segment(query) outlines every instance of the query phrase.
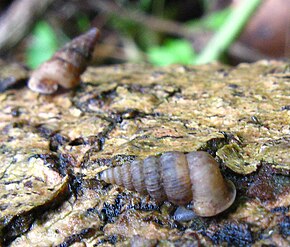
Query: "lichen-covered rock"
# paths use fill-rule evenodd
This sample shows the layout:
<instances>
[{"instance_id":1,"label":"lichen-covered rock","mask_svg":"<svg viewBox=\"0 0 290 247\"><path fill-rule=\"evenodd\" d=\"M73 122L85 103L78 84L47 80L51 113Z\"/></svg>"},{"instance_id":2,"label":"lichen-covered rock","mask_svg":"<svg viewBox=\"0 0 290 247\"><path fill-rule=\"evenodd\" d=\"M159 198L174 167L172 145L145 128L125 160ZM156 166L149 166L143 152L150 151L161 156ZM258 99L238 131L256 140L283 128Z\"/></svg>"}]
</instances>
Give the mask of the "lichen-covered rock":
<instances>
[{"instance_id":1,"label":"lichen-covered rock","mask_svg":"<svg viewBox=\"0 0 290 247\"><path fill-rule=\"evenodd\" d=\"M25 88L6 89L0 96L0 237L2 245L21 246L78 246L82 244L89 246L136 246L140 245L151 246L162 245L166 246L219 245L223 243L239 246L247 246L252 244L286 246L290 244L290 181L289 177L290 167L289 149L290 145L290 86L289 65L281 62L270 62L262 61L254 64L242 64L237 67L231 67L215 64L200 66L175 66L156 68L144 65L123 65L98 68L90 67L82 76L83 82L77 89L51 96L40 95ZM223 175L233 181L237 188L237 198L233 206L225 212L212 218L202 218L197 216L189 222L178 222L174 220L175 206L169 203L158 205L147 197L143 198L137 194L99 181L97 174L109 166L116 166L132 160L173 150L185 152L203 150L213 155L221 165Z\"/></svg>"},{"instance_id":2,"label":"lichen-covered rock","mask_svg":"<svg viewBox=\"0 0 290 247\"><path fill-rule=\"evenodd\" d=\"M28 71L23 65L16 63L7 64L3 61L0 58L0 93L11 87L15 86L28 78Z\"/></svg>"}]
</instances>

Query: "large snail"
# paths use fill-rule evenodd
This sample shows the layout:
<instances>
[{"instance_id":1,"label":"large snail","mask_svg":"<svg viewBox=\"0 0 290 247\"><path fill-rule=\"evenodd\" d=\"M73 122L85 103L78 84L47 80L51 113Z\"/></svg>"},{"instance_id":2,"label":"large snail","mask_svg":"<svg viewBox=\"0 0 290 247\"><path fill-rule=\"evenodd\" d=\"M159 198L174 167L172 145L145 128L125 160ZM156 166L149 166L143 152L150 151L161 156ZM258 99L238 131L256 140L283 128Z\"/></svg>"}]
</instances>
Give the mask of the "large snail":
<instances>
[{"instance_id":1,"label":"large snail","mask_svg":"<svg viewBox=\"0 0 290 247\"><path fill-rule=\"evenodd\" d=\"M153 156L148 157L144 161L136 160L130 164L126 163L123 165L107 169L100 174L100 179L107 183L114 184L125 187L126 189L136 191L143 195L148 194L158 202L162 202L166 200L178 205L186 205L193 200L193 210L197 215L207 217L217 215L230 207L235 199L236 191L234 184L230 181L223 178L219 169L219 165L212 156L205 152L201 151L197 151L186 154L179 152L166 152L159 157Z\"/></svg>"},{"instance_id":2,"label":"large snail","mask_svg":"<svg viewBox=\"0 0 290 247\"><path fill-rule=\"evenodd\" d=\"M98 28L92 28L86 33L74 39L53 55L51 59L45 62L38 68L32 73L30 79L28 83L28 87L32 90L40 93L47 94L51 94L57 91L59 85L65 88L72 88L78 85L80 81L80 75L83 73L87 66L95 46L99 33Z\"/></svg>"}]
</instances>

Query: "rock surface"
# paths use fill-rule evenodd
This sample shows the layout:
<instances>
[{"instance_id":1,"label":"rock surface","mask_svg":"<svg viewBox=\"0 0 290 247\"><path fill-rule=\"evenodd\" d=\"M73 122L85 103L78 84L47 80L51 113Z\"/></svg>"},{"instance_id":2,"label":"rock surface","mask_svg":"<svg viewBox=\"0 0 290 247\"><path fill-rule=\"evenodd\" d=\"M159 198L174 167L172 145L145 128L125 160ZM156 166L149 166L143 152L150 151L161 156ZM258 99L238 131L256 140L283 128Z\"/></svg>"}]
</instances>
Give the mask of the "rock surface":
<instances>
[{"instance_id":1,"label":"rock surface","mask_svg":"<svg viewBox=\"0 0 290 247\"><path fill-rule=\"evenodd\" d=\"M163 68L154 68L144 65L126 65L96 68L90 66L82 77L83 83L75 91L66 91L50 96L39 95L25 87L5 89L0 95L0 235L2 245L21 246L169 246L216 245L224 243L232 246L265 245L290 246L290 155L290 68L286 63L261 61L255 64L241 64L237 68L214 64L203 66L174 66ZM231 208L218 216L207 218L196 217L187 223L174 221L175 206L169 203L158 205L148 198L142 198L137 194L97 180L97 174L108 167L122 164L126 161L162 153L171 150L187 152L197 150L204 150L212 154L221 165L223 175L233 181L237 188L237 199Z\"/></svg>"}]
</instances>

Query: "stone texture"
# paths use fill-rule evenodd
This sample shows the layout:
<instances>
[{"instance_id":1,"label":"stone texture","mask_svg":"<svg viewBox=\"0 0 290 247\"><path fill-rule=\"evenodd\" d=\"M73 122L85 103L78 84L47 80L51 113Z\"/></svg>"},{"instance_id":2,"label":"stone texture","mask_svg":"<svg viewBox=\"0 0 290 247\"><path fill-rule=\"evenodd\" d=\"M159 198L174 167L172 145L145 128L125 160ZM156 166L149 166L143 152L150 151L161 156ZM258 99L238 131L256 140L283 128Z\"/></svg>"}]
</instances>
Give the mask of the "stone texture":
<instances>
[{"instance_id":1,"label":"stone texture","mask_svg":"<svg viewBox=\"0 0 290 247\"><path fill-rule=\"evenodd\" d=\"M290 198L289 187L290 160L289 156L290 138L290 78L289 67L286 63L262 61L254 64L242 64L234 68L216 64L200 66L175 66L155 68L145 65L122 65L96 68L91 66L82 76L83 83L73 91L63 91L51 96L44 96L33 92L25 87L5 89L0 95L0 236L3 245L22 246L108 246L145 245L184 246L199 245L206 246L225 243L229 245L246 246L252 244L286 246L290 244ZM109 166L120 165L137 157L144 158L149 155L157 155L171 150L187 152L197 150L209 151L219 161L224 176L232 180L237 188L237 199L231 208L218 216L210 218L195 217L191 222L175 222L173 216L175 208L170 202L158 205L148 198L141 198L135 193L98 181L97 174Z\"/></svg>"}]
</instances>

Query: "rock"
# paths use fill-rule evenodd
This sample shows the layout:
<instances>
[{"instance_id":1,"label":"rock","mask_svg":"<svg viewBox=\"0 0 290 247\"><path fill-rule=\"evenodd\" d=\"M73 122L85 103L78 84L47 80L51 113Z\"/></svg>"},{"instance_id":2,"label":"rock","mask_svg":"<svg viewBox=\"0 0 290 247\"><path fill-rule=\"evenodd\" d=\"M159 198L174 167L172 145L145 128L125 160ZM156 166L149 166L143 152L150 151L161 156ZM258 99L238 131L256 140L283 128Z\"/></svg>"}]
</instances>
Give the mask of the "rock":
<instances>
[{"instance_id":1,"label":"rock","mask_svg":"<svg viewBox=\"0 0 290 247\"><path fill-rule=\"evenodd\" d=\"M254 64L242 64L234 68L216 64L197 66L175 66L156 68L145 65L119 65L99 68L89 67L82 77L83 83L73 91L64 92L51 96L37 94L26 88L7 88L0 96L0 238L3 245L20 246L53 245L120 246L144 244L150 246L161 244L168 245L219 245L223 244L245 246L253 244L260 245L290 245L289 226L290 191L289 180L290 162L289 158L290 136L290 94L289 65L282 62L261 61ZM221 165L223 175L234 182L237 188L237 198L233 206L220 215L210 218L196 217L188 222L176 222L173 216L174 210L169 206L159 205L148 198L142 198L138 194L98 181L98 173L110 166L120 165L126 162L171 150L186 152L197 150L205 150L214 155Z\"/></svg>"},{"instance_id":2,"label":"rock","mask_svg":"<svg viewBox=\"0 0 290 247\"><path fill-rule=\"evenodd\" d=\"M7 64L3 61L0 58L0 93L4 91L9 88L14 87L18 85L22 82L28 78L28 71L23 65L16 63Z\"/></svg>"}]
</instances>

